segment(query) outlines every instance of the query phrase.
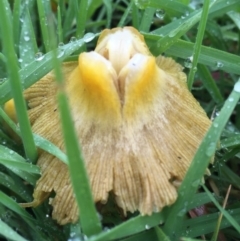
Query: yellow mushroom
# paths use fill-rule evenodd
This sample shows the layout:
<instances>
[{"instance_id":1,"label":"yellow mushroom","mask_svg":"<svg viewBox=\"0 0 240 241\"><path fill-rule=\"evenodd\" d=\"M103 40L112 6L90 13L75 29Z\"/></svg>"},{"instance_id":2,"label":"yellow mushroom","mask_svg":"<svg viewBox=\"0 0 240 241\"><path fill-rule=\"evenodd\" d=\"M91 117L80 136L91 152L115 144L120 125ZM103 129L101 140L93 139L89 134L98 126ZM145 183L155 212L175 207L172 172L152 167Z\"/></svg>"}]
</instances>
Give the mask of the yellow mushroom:
<instances>
[{"instance_id":1,"label":"yellow mushroom","mask_svg":"<svg viewBox=\"0 0 240 241\"><path fill-rule=\"evenodd\" d=\"M204 111L188 90L186 83L186 76L182 71L182 66L176 63L173 59L160 56L156 58L151 54L145 43L143 36L135 29L131 27L126 27L102 31L95 50L88 53L81 53L77 62L63 64L63 70L66 81L65 86L77 135L81 146L95 202L107 203L110 190L114 194L115 200L124 213L138 211L143 215L148 215L174 203L177 197L177 188L183 179L202 139L211 123ZM57 220L59 224L64 224L77 221L79 215L70 180L67 166L55 157L43 151L39 154L38 164L41 169L42 174L36 185L33 196L34 201L24 206L38 206L53 190L57 195L49 201L53 207L53 218ZM24 94L30 108L28 112L33 131L49 140L64 151L64 146L56 98L57 88L52 71L27 90Z\"/></svg>"}]
</instances>

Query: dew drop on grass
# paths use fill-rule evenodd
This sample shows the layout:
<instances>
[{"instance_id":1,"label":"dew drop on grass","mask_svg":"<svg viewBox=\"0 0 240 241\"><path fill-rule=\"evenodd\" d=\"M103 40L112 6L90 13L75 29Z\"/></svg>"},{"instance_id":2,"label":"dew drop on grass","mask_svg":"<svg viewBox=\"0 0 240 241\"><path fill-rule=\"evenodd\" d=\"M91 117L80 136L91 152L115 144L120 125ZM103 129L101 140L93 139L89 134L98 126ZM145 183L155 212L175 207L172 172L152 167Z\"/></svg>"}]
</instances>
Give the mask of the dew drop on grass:
<instances>
[{"instance_id":1,"label":"dew drop on grass","mask_svg":"<svg viewBox=\"0 0 240 241\"><path fill-rule=\"evenodd\" d=\"M206 153L205 153L208 157L212 157L214 153L216 148L216 144L214 142L210 143L210 144L206 150Z\"/></svg>"},{"instance_id":2,"label":"dew drop on grass","mask_svg":"<svg viewBox=\"0 0 240 241\"><path fill-rule=\"evenodd\" d=\"M234 91L238 92L239 94L240 92L240 79L234 86Z\"/></svg>"},{"instance_id":3,"label":"dew drop on grass","mask_svg":"<svg viewBox=\"0 0 240 241\"><path fill-rule=\"evenodd\" d=\"M200 180L195 180L192 184L191 183L192 187L198 187L200 182Z\"/></svg>"},{"instance_id":4,"label":"dew drop on grass","mask_svg":"<svg viewBox=\"0 0 240 241\"><path fill-rule=\"evenodd\" d=\"M193 57L191 56L192 57L188 57L184 62L184 66L187 68L192 68L192 63Z\"/></svg>"},{"instance_id":5,"label":"dew drop on grass","mask_svg":"<svg viewBox=\"0 0 240 241\"><path fill-rule=\"evenodd\" d=\"M165 11L162 9L157 9L155 15L158 19L163 19L165 15Z\"/></svg>"},{"instance_id":6,"label":"dew drop on grass","mask_svg":"<svg viewBox=\"0 0 240 241\"><path fill-rule=\"evenodd\" d=\"M37 52L35 55L35 60L37 61L41 61L44 57L44 56L42 52Z\"/></svg>"},{"instance_id":7,"label":"dew drop on grass","mask_svg":"<svg viewBox=\"0 0 240 241\"><path fill-rule=\"evenodd\" d=\"M227 100L230 102L233 102L234 100L235 99L231 97Z\"/></svg>"},{"instance_id":8,"label":"dew drop on grass","mask_svg":"<svg viewBox=\"0 0 240 241\"><path fill-rule=\"evenodd\" d=\"M218 123L213 123L213 126L216 128L219 126Z\"/></svg>"},{"instance_id":9,"label":"dew drop on grass","mask_svg":"<svg viewBox=\"0 0 240 241\"><path fill-rule=\"evenodd\" d=\"M87 43L91 41L95 38L95 34L93 33L86 33L83 38L84 42Z\"/></svg>"},{"instance_id":10,"label":"dew drop on grass","mask_svg":"<svg viewBox=\"0 0 240 241\"><path fill-rule=\"evenodd\" d=\"M168 36L171 38L175 37L177 33L177 31L171 31Z\"/></svg>"},{"instance_id":11,"label":"dew drop on grass","mask_svg":"<svg viewBox=\"0 0 240 241\"><path fill-rule=\"evenodd\" d=\"M76 41L78 39L74 36L73 35L70 39L70 41L71 43Z\"/></svg>"},{"instance_id":12,"label":"dew drop on grass","mask_svg":"<svg viewBox=\"0 0 240 241\"><path fill-rule=\"evenodd\" d=\"M150 227L147 223L145 226L146 231L147 230L151 229L150 228Z\"/></svg>"},{"instance_id":13,"label":"dew drop on grass","mask_svg":"<svg viewBox=\"0 0 240 241\"><path fill-rule=\"evenodd\" d=\"M64 45L64 43L63 42L59 42L58 47L63 47Z\"/></svg>"},{"instance_id":14,"label":"dew drop on grass","mask_svg":"<svg viewBox=\"0 0 240 241\"><path fill-rule=\"evenodd\" d=\"M182 217L186 214L186 208L182 208L184 209L181 209L177 215L177 216Z\"/></svg>"},{"instance_id":15,"label":"dew drop on grass","mask_svg":"<svg viewBox=\"0 0 240 241\"><path fill-rule=\"evenodd\" d=\"M216 64L217 69L218 68L221 68L225 65L223 63L218 61Z\"/></svg>"},{"instance_id":16,"label":"dew drop on grass","mask_svg":"<svg viewBox=\"0 0 240 241\"><path fill-rule=\"evenodd\" d=\"M1 78L0 81L0 85L2 85L6 80L6 78Z\"/></svg>"},{"instance_id":17,"label":"dew drop on grass","mask_svg":"<svg viewBox=\"0 0 240 241\"><path fill-rule=\"evenodd\" d=\"M24 39L27 43L30 39L31 38L27 35L26 36L25 34Z\"/></svg>"}]
</instances>

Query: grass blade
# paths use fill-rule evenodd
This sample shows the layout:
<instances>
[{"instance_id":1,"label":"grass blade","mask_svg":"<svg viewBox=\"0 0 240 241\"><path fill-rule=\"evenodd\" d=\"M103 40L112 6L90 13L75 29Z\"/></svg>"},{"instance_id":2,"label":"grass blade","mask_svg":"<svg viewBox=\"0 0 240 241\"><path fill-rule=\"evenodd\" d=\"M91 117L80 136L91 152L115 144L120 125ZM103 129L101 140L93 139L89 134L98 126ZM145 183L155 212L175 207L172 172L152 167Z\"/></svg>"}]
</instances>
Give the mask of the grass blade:
<instances>
[{"instance_id":1,"label":"grass blade","mask_svg":"<svg viewBox=\"0 0 240 241\"><path fill-rule=\"evenodd\" d=\"M9 226L0 219L0 234L13 241L27 241L26 239L22 237Z\"/></svg>"},{"instance_id":2,"label":"grass blade","mask_svg":"<svg viewBox=\"0 0 240 241\"><path fill-rule=\"evenodd\" d=\"M144 11L144 12L140 25L139 30L144 32L148 32L152 23L152 20L155 13L155 9L153 8L146 8Z\"/></svg>"},{"instance_id":3,"label":"grass blade","mask_svg":"<svg viewBox=\"0 0 240 241\"><path fill-rule=\"evenodd\" d=\"M240 226L238 222L223 208L221 206L215 199L213 196L209 191L205 185L202 185L202 186L205 191L209 196L211 200L223 215L229 222L238 232L239 234L240 232Z\"/></svg>"},{"instance_id":4,"label":"grass blade","mask_svg":"<svg viewBox=\"0 0 240 241\"><path fill-rule=\"evenodd\" d=\"M25 8L25 13L23 17L23 23L21 32L19 45L20 59L21 60L20 63L22 67L23 67L34 61L35 57L35 53L39 52L38 51L38 49L35 37L34 30L32 24L31 19L28 8Z\"/></svg>"},{"instance_id":5,"label":"grass blade","mask_svg":"<svg viewBox=\"0 0 240 241\"><path fill-rule=\"evenodd\" d=\"M68 165L68 163L67 156L56 146L46 139L36 134L33 134L34 141L36 146L49 153L57 157L67 165ZM16 125L3 110L0 106L0 115L3 119L16 134L19 135L21 134L19 129Z\"/></svg>"},{"instance_id":6,"label":"grass blade","mask_svg":"<svg viewBox=\"0 0 240 241\"><path fill-rule=\"evenodd\" d=\"M198 67L198 72L201 77L201 82L202 80L203 84L208 91L214 101L218 104L223 103L224 99L221 93L216 84L216 83L207 67L201 64L199 64Z\"/></svg>"},{"instance_id":7,"label":"grass blade","mask_svg":"<svg viewBox=\"0 0 240 241\"><path fill-rule=\"evenodd\" d=\"M104 241L117 239L131 235L147 230L160 224L164 222L164 217L162 213L155 213L151 215L153 216L142 216L140 215L125 222L124 222L117 226L106 232L103 232L95 237L90 238L89 241Z\"/></svg>"},{"instance_id":8,"label":"grass blade","mask_svg":"<svg viewBox=\"0 0 240 241\"><path fill-rule=\"evenodd\" d=\"M77 138L76 133L74 129L74 125L72 121L70 113L70 109L67 101L67 97L61 87L64 82L59 63L55 54L55 58L53 58L56 76L56 81L57 79L59 87L58 100L60 113L62 124L63 133L66 149L67 154L69 162L69 170L74 191L78 205L80 213L80 224L82 228L84 234L89 237L98 233L101 231L101 224L98 217L95 207L88 178L87 173Z\"/></svg>"},{"instance_id":9,"label":"grass blade","mask_svg":"<svg viewBox=\"0 0 240 241\"><path fill-rule=\"evenodd\" d=\"M179 189L178 194L178 198L174 205L171 208L168 214L168 218L165 225L164 229L167 234L174 240L179 236L185 213L186 213L188 204L198 187L210 161L215 151L222 131L226 124L240 97L240 79L235 85L234 89L225 103L218 117L214 121L197 151L189 169ZM175 232L171 231L175 229Z\"/></svg>"},{"instance_id":10,"label":"grass blade","mask_svg":"<svg viewBox=\"0 0 240 241\"><path fill-rule=\"evenodd\" d=\"M79 2L79 11L76 15L77 21L77 27L76 34L77 38L82 38L84 36L86 23L87 19L88 9L88 0L82 0L77 2Z\"/></svg>"},{"instance_id":11,"label":"grass blade","mask_svg":"<svg viewBox=\"0 0 240 241\"><path fill-rule=\"evenodd\" d=\"M27 115L26 107L25 102L22 95L22 88L18 71L17 58L16 58L12 34L10 30L11 29L10 24L10 20L9 20L4 6L1 3L0 8L0 15L2 16L2 20L0 22L0 26L2 31L4 31L5 36L3 39L3 44L5 49L7 62L8 62L7 67L10 79L11 90L13 95L14 100L18 119L20 127L23 143L27 158L33 162L36 160L37 154L37 150L34 143L30 125Z\"/></svg>"},{"instance_id":12,"label":"grass blade","mask_svg":"<svg viewBox=\"0 0 240 241\"><path fill-rule=\"evenodd\" d=\"M36 59L18 72L24 89L28 88L38 80L51 71L53 67L52 60L52 51L42 56L41 59ZM57 51L59 52L58 58L61 62L82 46L84 42L83 39L77 40L79 41L69 43L63 46L58 47ZM10 84L8 80L7 80L1 85L0 86L0 104L4 104L7 100L11 99L11 91Z\"/></svg>"},{"instance_id":13,"label":"grass blade","mask_svg":"<svg viewBox=\"0 0 240 241\"><path fill-rule=\"evenodd\" d=\"M188 77L188 87L190 91L191 89L193 84L194 78L194 76L197 70L197 65L200 53L201 47L202 42L204 34L208 16L208 13L210 5L210 0L209 0L204 1L204 3L201 18L196 39L196 43L194 44L193 55L192 68L191 66L190 71Z\"/></svg>"},{"instance_id":14,"label":"grass blade","mask_svg":"<svg viewBox=\"0 0 240 241\"><path fill-rule=\"evenodd\" d=\"M49 52L50 50L50 37L48 27L48 19L49 15L44 11L46 10L45 7L46 6L51 3L48 2L50 1L42 0L37 0L38 11L40 22L41 30L44 46L46 52Z\"/></svg>"}]
</instances>

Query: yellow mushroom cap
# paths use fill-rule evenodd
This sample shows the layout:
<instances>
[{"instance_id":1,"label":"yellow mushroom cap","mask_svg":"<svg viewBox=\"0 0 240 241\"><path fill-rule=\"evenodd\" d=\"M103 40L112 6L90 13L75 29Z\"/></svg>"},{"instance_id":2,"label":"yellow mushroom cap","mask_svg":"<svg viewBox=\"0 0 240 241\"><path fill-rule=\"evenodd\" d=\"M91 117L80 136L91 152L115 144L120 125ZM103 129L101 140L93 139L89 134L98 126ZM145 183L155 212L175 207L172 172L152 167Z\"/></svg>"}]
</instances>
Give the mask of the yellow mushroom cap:
<instances>
[{"instance_id":1,"label":"yellow mushroom cap","mask_svg":"<svg viewBox=\"0 0 240 241\"><path fill-rule=\"evenodd\" d=\"M182 71L182 67L170 58L152 56L147 47L143 37L137 30L131 27L126 27L103 31L99 38L95 51L80 54L78 62L62 65L66 80L65 86L77 135L81 146L95 202L107 203L110 190L114 195L118 206L122 208L124 213L138 211L143 215L150 214L174 203L177 197L177 187L184 177L200 143L210 125L210 121L201 107L188 90L186 83L186 76ZM42 176L38 181L33 195L35 200L26 206L35 206L42 202L48 194L54 191L57 195L49 201L53 207L53 217L61 224L77 221L79 215L72 189L67 166L55 157L41 151L37 165L41 166ZM24 92L30 108L29 115L32 125L33 131L47 138L64 151L60 121L57 109L56 97L57 89L53 74L50 73Z\"/></svg>"}]
</instances>

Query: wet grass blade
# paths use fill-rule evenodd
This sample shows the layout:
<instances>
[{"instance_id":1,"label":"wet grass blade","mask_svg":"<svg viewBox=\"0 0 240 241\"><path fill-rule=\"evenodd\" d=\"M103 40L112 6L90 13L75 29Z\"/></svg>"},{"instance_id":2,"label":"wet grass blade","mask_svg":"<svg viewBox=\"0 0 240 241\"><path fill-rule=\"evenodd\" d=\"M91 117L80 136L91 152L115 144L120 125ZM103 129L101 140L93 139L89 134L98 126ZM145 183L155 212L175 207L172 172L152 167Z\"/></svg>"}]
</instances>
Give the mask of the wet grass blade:
<instances>
[{"instance_id":1,"label":"wet grass blade","mask_svg":"<svg viewBox=\"0 0 240 241\"><path fill-rule=\"evenodd\" d=\"M192 66L190 69L190 71L188 77L188 82L187 80L189 90L191 90L194 81L194 77L197 70L197 65L201 49L202 42L204 34L207 21L210 4L210 0L209 0L204 1L204 3L201 18L197 34L196 41L194 45L193 54Z\"/></svg>"},{"instance_id":2,"label":"wet grass blade","mask_svg":"<svg viewBox=\"0 0 240 241\"><path fill-rule=\"evenodd\" d=\"M36 146L49 153L57 157L66 164L68 165L68 163L67 156L56 146L46 139L36 134L33 134L34 141ZM16 125L3 110L0 106L0 115L3 119L16 134L19 135L21 134L19 129Z\"/></svg>"},{"instance_id":3,"label":"wet grass blade","mask_svg":"<svg viewBox=\"0 0 240 241\"><path fill-rule=\"evenodd\" d=\"M87 19L88 9L88 0L82 0L80 1L76 0L79 4L79 11L77 14L76 12L77 26L76 34L77 38L82 38L84 36L86 23Z\"/></svg>"},{"instance_id":4,"label":"wet grass blade","mask_svg":"<svg viewBox=\"0 0 240 241\"><path fill-rule=\"evenodd\" d=\"M224 99L216 83L207 67L201 64L198 64L198 72L201 78L201 80L203 83L203 84L208 91L214 101L218 104L223 103Z\"/></svg>"},{"instance_id":5,"label":"wet grass blade","mask_svg":"<svg viewBox=\"0 0 240 241\"><path fill-rule=\"evenodd\" d=\"M148 230L164 222L164 215L161 213L155 213L150 216L142 216L140 215L127 221L122 223L117 226L106 232L103 232L95 237L90 238L89 241L100 241L113 240L117 239L138 233L143 231Z\"/></svg>"},{"instance_id":6,"label":"wet grass blade","mask_svg":"<svg viewBox=\"0 0 240 241\"><path fill-rule=\"evenodd\" d=\"M27 241L26 239L21 236L9 226L0 219L0 234L13 241Z\"/></svg>"},{"instance_id":7,"label":"wet grass blade","mask_svg":"<svg viewBox=\"0 0 240 241\"><path fill-rule=\"evenodd\" d=\"M201 182L202 178L209 163L214 154L220 138L221 133L234 109L240 97L240 79L235 85L234 89L226 101L218 117L214 121L211 126L204 138L197 151L189 169L178 191L178 198L174 205L169 209L168 216L166 223L164 227L164 231L171 237L171 240L175 240L175 237L179 237L180 232L181 232L184 215L186 214L188 205Z\"/></svg>"},{"instance_id":8,"label":"wet grass blade","mask_svg":"<svg viewBox=\"0 0 240 241\"><path fill-rule=\"evenodd\" d=\"M141 22L139 27L139 31L148 32L152 23L152 20L155 13L156 12L154 8L146 8L144 11L143 18L142 16Z\"/></svg>"},{"instance_id":9,"label":"wet grass blade","mask_svg":"<svg viewBox=\"0 0 240 241\"><path fill-rule=\"evenodd\" d=\"M55 53L53 60L56 77L59 87L58 100L64 138L66 150L69 162L69 170L74 192L79 209L80 215L80 224L84 234L89 237L95 235L101 231L101 224L95 208L87 173L84 162L79 145L79 144L71 117L70 110L68 103L66 94L62 88L64 81L62 73L61 74L60 64Z\"/></svg>"},{"instance_id":10,"label":"wet grass blade","mask_svg":"<svg viewBox=\"0 0 240 241\"><path fill-rule=\"evenodd\" d=\"M52 60L52 51L42 56L41 59L36 59L25 67L19 71L19 74L23 88L25 89L29 87L45 75L51 71L53 67ZM59 52L58 58L61 62L82 46L84 42L83 39L77 40L79 41L69 43L63 46L58 47L57 51ZM7 79L3 84L0 85L0 104L3 104L8 100L12 98L11 91L10 83Z\"/></svg>"},{"instance_id":11,"label":"wet grass blade","mask_svg":"<svg viewBox=\"0 0 240 241\"><path fill-rule=\"evenodd\" d=\"M9 79L11 87L12 94L14 99L17 116L20 127L22 140L27 158L33 162L36 161L37 154L37 150L34 143L30 125L27 115L26 106L22 93L22 88L18 71L18 67L13 40L13 36L11 31L11 27L10 20L5 9L4 4L0 4L0 15L2 16L2 20L0 22L1 31L4 32L5 37L2 39L7 61L7 66L8 72L10 79Z\"/></svg>"}]
</instances>

